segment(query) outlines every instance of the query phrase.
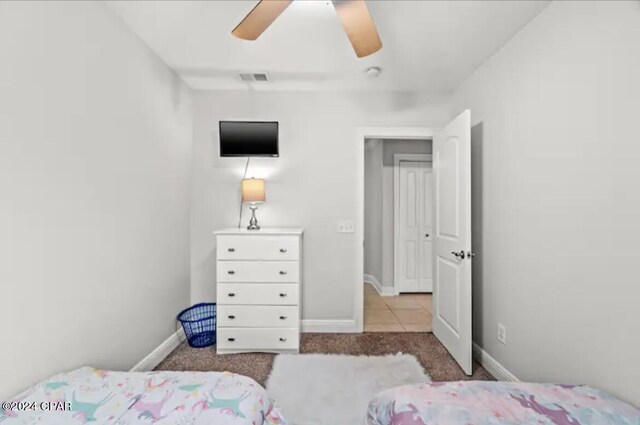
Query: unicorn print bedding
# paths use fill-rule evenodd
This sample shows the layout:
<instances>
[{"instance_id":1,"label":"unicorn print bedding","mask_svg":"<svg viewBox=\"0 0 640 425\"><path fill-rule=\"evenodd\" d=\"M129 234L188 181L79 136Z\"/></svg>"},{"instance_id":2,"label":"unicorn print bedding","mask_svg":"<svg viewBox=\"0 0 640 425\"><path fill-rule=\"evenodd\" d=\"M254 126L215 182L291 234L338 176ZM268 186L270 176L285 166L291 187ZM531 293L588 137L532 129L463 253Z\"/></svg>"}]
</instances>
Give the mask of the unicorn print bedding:
<instances>
[{"instance_id":1,"label":"unicorn print bedding","mask_svg":"<svg viewBox=\"0 0 640 425\"><path fill-rule=\"evenodd\" d=\"M226 372L152 372L148 373L114 372L88 368L83 368L55 376L26 391L3 406L10 408L0 410L0 425L32 424L55 425L93 424L134 425L140 424L175 425L286 425L287 423L267 395L266 390L250 378Z\"/></svg>"},{"instance_id":2,"label":"unicorn print bedding","mask_svg":"<svg viewBox=\"0 0 640 425\"><path fill-rule=\"evenodd\" d=\"M557 425L640 425L640 410L622 402L610 395L586 386L469 381L461 382L435 383L400 387L380 393L369 405L367 416L367 425L511 425L532 424Z\"/></svg>"}]
</instances>

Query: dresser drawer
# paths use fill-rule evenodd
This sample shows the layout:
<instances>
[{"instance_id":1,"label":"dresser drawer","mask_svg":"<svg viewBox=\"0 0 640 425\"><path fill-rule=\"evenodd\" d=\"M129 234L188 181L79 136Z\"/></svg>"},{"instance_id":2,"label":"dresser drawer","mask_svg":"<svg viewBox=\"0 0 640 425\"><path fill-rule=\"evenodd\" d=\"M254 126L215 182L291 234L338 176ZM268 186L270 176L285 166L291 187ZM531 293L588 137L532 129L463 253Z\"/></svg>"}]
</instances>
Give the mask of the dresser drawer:
<instances>
[{"instance_id":1,"label":"dresser drawer","mask_svg":"<svg viewBox=\"0 0 640 425\"><path fill-rule=\"evenodd\" d=\"M220 260L266 260L297 261L299 258L299 238L295 236L230 236L218 236L217 241L217 258Z\"/></svg>"},{"instance_id":2,"label":"dresser drawer","mask_svg":"<svg viewBox=\"0 0 640 425\"><path fill-rule=\"evenodd\" d=\"M266 350L298 349L299 345L299 328L218 328L217 333L217 349L228 350Z\"/></svg>"},{"instance_id":3,"label":"dresser drawer","mask_svg":"<svg viewBox=\"0 0 640 425\"><path fill-rule=\"evenodd\" d=\"M270 261L219 261L217 264L217 282L274 282L272 283L287 282L294 283L299 281L299 263L295 261L288 262Z\"/></svg>"},{"instance_id":4,"label":"dresser drawer","mask_svg":"<svg viewBox=\"0 0 640 425\"><path fill-rule=\"evenodd\" d=\"M299 306L268 306L246 305L218 305L217 310L217 325L221 327L286 327L291 328L299 326Z\"/></svg>"},{"instance_id":5,"label":"dresser drawer","mask_svg":"<svg viewBox=\"0 0 640 425\"><path fill-rule=\"evenodd\" d=\"M238 284L222 283L217 285L217 298L218 308L225 304L230 305L292 305L297 306L299 302L299 286L295 284Z\"/></svg>"}]
</instances>

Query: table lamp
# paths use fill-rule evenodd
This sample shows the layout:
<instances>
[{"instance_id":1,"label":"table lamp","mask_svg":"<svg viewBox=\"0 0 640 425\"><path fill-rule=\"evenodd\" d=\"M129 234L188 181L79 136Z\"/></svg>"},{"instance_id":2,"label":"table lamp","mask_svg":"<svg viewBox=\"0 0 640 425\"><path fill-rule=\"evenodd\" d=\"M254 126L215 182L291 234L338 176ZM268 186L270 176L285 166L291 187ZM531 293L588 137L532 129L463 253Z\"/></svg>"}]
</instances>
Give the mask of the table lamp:
<instances>
[{"instance_id":1,"label":"table lamp","mask_svg":"<svg viewBox=\"0 0 640 425\"><path fill-rule=\"evenodd\" d=\"M265 202L265 180L252 178L250 179L242 179L242 203L249 203L252 214L247 230L260 230L257 219L255 215L255 212L257 208L257 204Z\"/></svg>"}]
</instances>

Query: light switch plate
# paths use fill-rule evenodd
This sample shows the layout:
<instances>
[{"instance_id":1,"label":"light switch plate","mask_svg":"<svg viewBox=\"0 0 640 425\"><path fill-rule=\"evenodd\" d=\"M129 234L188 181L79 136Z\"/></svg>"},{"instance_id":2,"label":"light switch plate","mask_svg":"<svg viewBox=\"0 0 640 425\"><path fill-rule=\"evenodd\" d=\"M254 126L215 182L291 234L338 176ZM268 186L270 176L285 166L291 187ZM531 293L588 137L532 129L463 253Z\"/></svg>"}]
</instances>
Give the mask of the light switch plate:
<instances>
[{"instance_id":1,"label":"light switch plate","mask_svg":"<svg viewBox=\"0 0 640 425\"><path fill-rule=\"evenodd\" d=\"M498 324L498 333L497 338L499 342L506 345L507 343L506 328L503 324L499 323Z\"/></svg>"},{"instance_id":2,"label":"light switch plate","mask_svg":"<svg viewBox=\"0 0 640 425\"><path fill-rule=\"evenodd\" d=\"M354 233L355 231L355 225L353 220L346 220L344 221L340 221L338 225L338 232L341 233Z\"/></svg>"}]
</instances>

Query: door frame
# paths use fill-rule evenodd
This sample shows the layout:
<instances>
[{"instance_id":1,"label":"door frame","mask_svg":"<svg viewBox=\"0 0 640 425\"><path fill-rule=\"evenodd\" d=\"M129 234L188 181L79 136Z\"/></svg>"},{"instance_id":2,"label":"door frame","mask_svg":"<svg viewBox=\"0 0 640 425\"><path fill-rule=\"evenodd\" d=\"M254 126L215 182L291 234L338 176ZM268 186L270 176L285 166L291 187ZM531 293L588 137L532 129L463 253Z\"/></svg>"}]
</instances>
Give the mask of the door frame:
<instances>
[{"instance_id":1,"label":"door frame","mask_svg":"<svg viewBox=\"0 0 640 425\"><path fill-rule=\"evenodd\" d=\"M356 171L356 191L355 195L357 211L355 219L355 227L354 250L356 254L356 263L354 281L354 314L353 318L354 324L352 332L362 333L364 324L364 286L363 282L364 272L364 212L365 158L365 139L433 139L440 128L397 126L387 126L383 127L356 127L354 148L356 161L355 167Z\"/></svg>"},{"instance_id":2,"label":"door frame","mask_svg":"<svg viewBox=\"0 0 640 425\"><path fill-rule=\"evenodd\" d=\"M399 295L399 262L400 242L399 233L400 189L400 161L429 162L433 168L433 154L394 154L393 157L394 161L393 166L393 186L394 190L393 194L394 200L393 209L394 235L393 239L394 247L393 254L394 252L394 271L393 275L394 279L393 286L393 291L394 295Z\"/></svg>"}]
</instances>

